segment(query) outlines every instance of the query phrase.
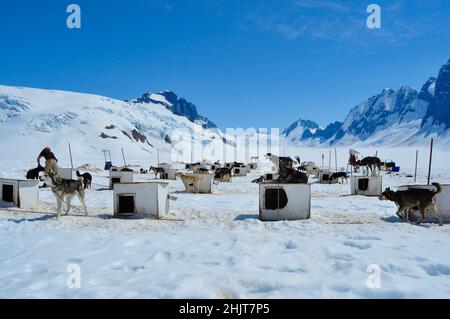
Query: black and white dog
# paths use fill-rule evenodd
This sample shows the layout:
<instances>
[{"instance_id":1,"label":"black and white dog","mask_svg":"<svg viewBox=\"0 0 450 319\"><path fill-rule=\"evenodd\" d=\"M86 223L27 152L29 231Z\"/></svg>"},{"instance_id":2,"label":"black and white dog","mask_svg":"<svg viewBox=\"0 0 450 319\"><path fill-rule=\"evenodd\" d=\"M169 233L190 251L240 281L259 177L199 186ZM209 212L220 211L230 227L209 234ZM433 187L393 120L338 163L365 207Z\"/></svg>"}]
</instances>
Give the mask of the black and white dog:
<instances>
[{"instance_id":1,"label":"black and white dog","mask_svg":"<svg viewBox=\"0 0 450 319\"><path fill-rule=\"evenodd\" d=\"M373 177L377 172L378 169L378 175L379 174L381 170L381 160L377 157L365 157L365 158L356 162L356 166L358 167L362 166L366 168L366 174L368 177L369 173L370 169L370 173Z\"/></svg>"},{"instance_id":2,"label":"black and white dog","mask_svg":"<svg viewBox=\"0 0 450 319\"><path fill-rule=\"evenodd\" d=\"M77 196L84 208L85 215L88 216L85 200L85 190L83 184L81 180L76 181L74 180L69 180L63 179L57 174L52 172L47 175L45 175L44 180L46 184L50 187L57 201L57 218L61 216L62 206L63 202L67 205L67 209L65 215L69 214L71 207L71 202L74 196Z\"/></svg>"},{"instance_id":3,"label":"black and white dog","mask_svg":"<svg viewBox=\"0 0 450 319\"><path fill-rule=\"evenodd\" d=\"M343 183L345 179L345 182L348 182L348 174L345 172L339 172L337 173L333 173L330 178L329 180L332 184L333 183L336 181L340 183L342 182Z\"/></svg>"},{"instance_id":4,"label":"black and white dog","mask_svg":"<svg viewBox=\"0 0 450 319\"><path fill-rule=\"evenodd\" d=\"M80 173L78 170L76 173L77 177L79 177L83 179L82 181L85 189L91 188L92 180L92 175L88 173L80 174Z\"/></svg>"},{"instance_id":5,"label":"black and white dog","mask_svg":"<svg viewBox=\"0 0 450 319\"><path fill-rule=\"evenodd\" d=\"M263 176L260 177L252 181L252 183L256 183L257 184L261 183L265 181L265 177Z\"/></svg>"},{"instance_id":6,"label":"black and white dog","mask_svg":"<svg viewBox=\"0 0 450 319\"><path fill-rule=\"evenodd\" d=\"M279 173L279 178L274 182L283 183L293 183L308 184L308 175L293 168L294 161L290 158L284 157L279 157L270 153L265 156L270 159Z\"/></svg>"}]
</instances>

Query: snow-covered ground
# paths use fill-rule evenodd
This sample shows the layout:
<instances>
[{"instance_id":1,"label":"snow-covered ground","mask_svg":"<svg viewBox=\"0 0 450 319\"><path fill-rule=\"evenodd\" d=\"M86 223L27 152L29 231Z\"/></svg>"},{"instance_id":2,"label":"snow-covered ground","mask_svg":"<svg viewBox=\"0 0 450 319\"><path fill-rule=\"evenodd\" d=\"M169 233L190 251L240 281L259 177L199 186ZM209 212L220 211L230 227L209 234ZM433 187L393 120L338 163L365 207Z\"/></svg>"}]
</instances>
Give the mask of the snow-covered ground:
<instances>
[{"instance_id":1,"label":"snow-covered ground","mask_svg":"<svg viewBox=\"0 0 450 319\"><path fill-rule=\"evenodd\" d=\"M349 196L350 185L312 185L312 219L303 221L263 223L258 220L258 186L249 182L260 175L263 170L257 170L247 177L236 177L231 184L218 184L211 195L184 194L181 181L170 181L171 192L179 199L171 203L170 214L163 220L112 220L112 191L102 189L108 182L103 171L94 174L94 189L86 193L90 217L70 216L54 220L55 201L48 189L40 192L41 203L36 214L0 211L0 297L9 298L241 298L450 298L450 225L425 224L419 225L400 222L395 216L395 204L369 197ZM33 166L33 162L0 162L0 177L23 177L25 169ZM412 183L412 169L404 167L400 175L384 176L384 186L395 186ZM68 289L68 265L79 265L81 272L81 289ZM381 270L381 288L368 288L368 265L377 264ZM450 183L449 169L434 169L434 181ZM425 172L423 164L419 172L419 183L425 182ZM79 214L78 200L74 200L76 205L72 214ZM136 175L143 181L151 176ZM101 167L102 163L91 163Z\"/></svg>"}]
</instances>

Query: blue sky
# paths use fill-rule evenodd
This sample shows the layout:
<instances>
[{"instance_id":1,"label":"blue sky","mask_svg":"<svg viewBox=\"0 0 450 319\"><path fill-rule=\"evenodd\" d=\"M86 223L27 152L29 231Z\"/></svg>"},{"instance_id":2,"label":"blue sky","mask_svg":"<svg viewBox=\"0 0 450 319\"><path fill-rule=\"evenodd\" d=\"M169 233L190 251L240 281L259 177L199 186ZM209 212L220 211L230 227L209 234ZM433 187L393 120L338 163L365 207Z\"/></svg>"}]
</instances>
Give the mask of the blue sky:
<instances>
[{"instance_id":1,"label":"blue sky","mask_svg":"<svg viewBox=\"0 0 450 319\"><path fill-rule=\"evenodd\" d=\"M287 127L299 117L315 120L323 125L336 120L343 120L350 108L387 87L396 89L405 84L418 88L450 58L450 0L351 1L313 0L268 1L260 0L182 0L174 1L152 0L90 0L56 1L2 0L0 6L0 84L76 91L99 94L122 99L136 98L145 92L170 89L197 105L200 113L209 117L221 127ZM372 31L366 27L366 6L375 2L382 7L382 29ZM71 3L80 4L82 12L82 29L70 31L66 26L66 6Z\"/></svg>"}]
</instances>

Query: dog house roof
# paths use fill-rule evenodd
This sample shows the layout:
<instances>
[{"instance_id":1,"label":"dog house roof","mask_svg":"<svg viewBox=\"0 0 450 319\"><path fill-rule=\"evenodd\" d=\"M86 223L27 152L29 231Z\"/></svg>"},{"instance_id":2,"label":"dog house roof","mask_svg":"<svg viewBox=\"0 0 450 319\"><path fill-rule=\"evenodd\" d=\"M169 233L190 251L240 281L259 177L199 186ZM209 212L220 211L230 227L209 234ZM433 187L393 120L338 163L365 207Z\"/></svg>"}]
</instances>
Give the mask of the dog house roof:
<instances>
[{"instance_id":1,"label":"dog house roof","mask_svg":"<svg viewBox=\"0 0 450 319\"><path fill-rule=\"evenodd\" d=\"M128 184L136 185L143 184L141 185L150 184L163 184L167 185L170 183L166 181L146 181L144 182L126 182L120 183L121 185Z\"/></svg>"},{"instance_id":2,"label":"dog house roof","mask_svg":"<svg viewBox=\"0 0 450 319\"><path fill-rule=\"evenodd\" d=\"M262 182L259 184L272 185L312 185L312 183L299 183L287 182L279 183L275 181L271 180L269 180L267 181Z\"/></svg>"},{"instance_id":3,"label":"dog house roof","mask_svg":"<svg viewBox=\"0 0 450 319\"><path fill-rule=\"evenodd\" d=\"M0 181L13 182L26 182L33 181L33 180L17 179L5 178L1 178L0 176Z\"/></svg>"},{"instance_id":4,"label":"dog house roof","mask_svg":"<svg viewBox=\"0 0 450 319\"><path fill-rule=\"evenodd\" d=\"M406 188L423 187L434 187L434 185L430 184L431 185L423 184L412 184L410 185L403 185L395 187L397 188ZM443 184L439 183L441 186L448 187L450 186L450 184Z\"/></svg>"}]
</instances>

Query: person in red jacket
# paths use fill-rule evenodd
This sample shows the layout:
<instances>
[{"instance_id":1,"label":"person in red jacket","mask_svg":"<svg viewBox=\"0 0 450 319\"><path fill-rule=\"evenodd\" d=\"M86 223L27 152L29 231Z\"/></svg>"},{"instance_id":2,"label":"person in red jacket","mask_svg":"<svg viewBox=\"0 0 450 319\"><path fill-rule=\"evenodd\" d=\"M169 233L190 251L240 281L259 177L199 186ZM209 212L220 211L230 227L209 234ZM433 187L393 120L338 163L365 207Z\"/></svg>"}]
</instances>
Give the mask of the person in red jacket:
<instances>
[{"instance_id":1,"label":"person in red jacket","mask_svg":"<svg viewBox=\"0 0 450 319\"><path fill-rule=\"evenodd\" d=\"M45 173L48 174L51 172L57 173L58 174L59 173L59 169L57 163L57 159L52 151L50 147L47 146L42 150L37 159L38 164L40 164L40 161L43 156L46 160L45 165Z\"/></svg>"}]
</instances>

